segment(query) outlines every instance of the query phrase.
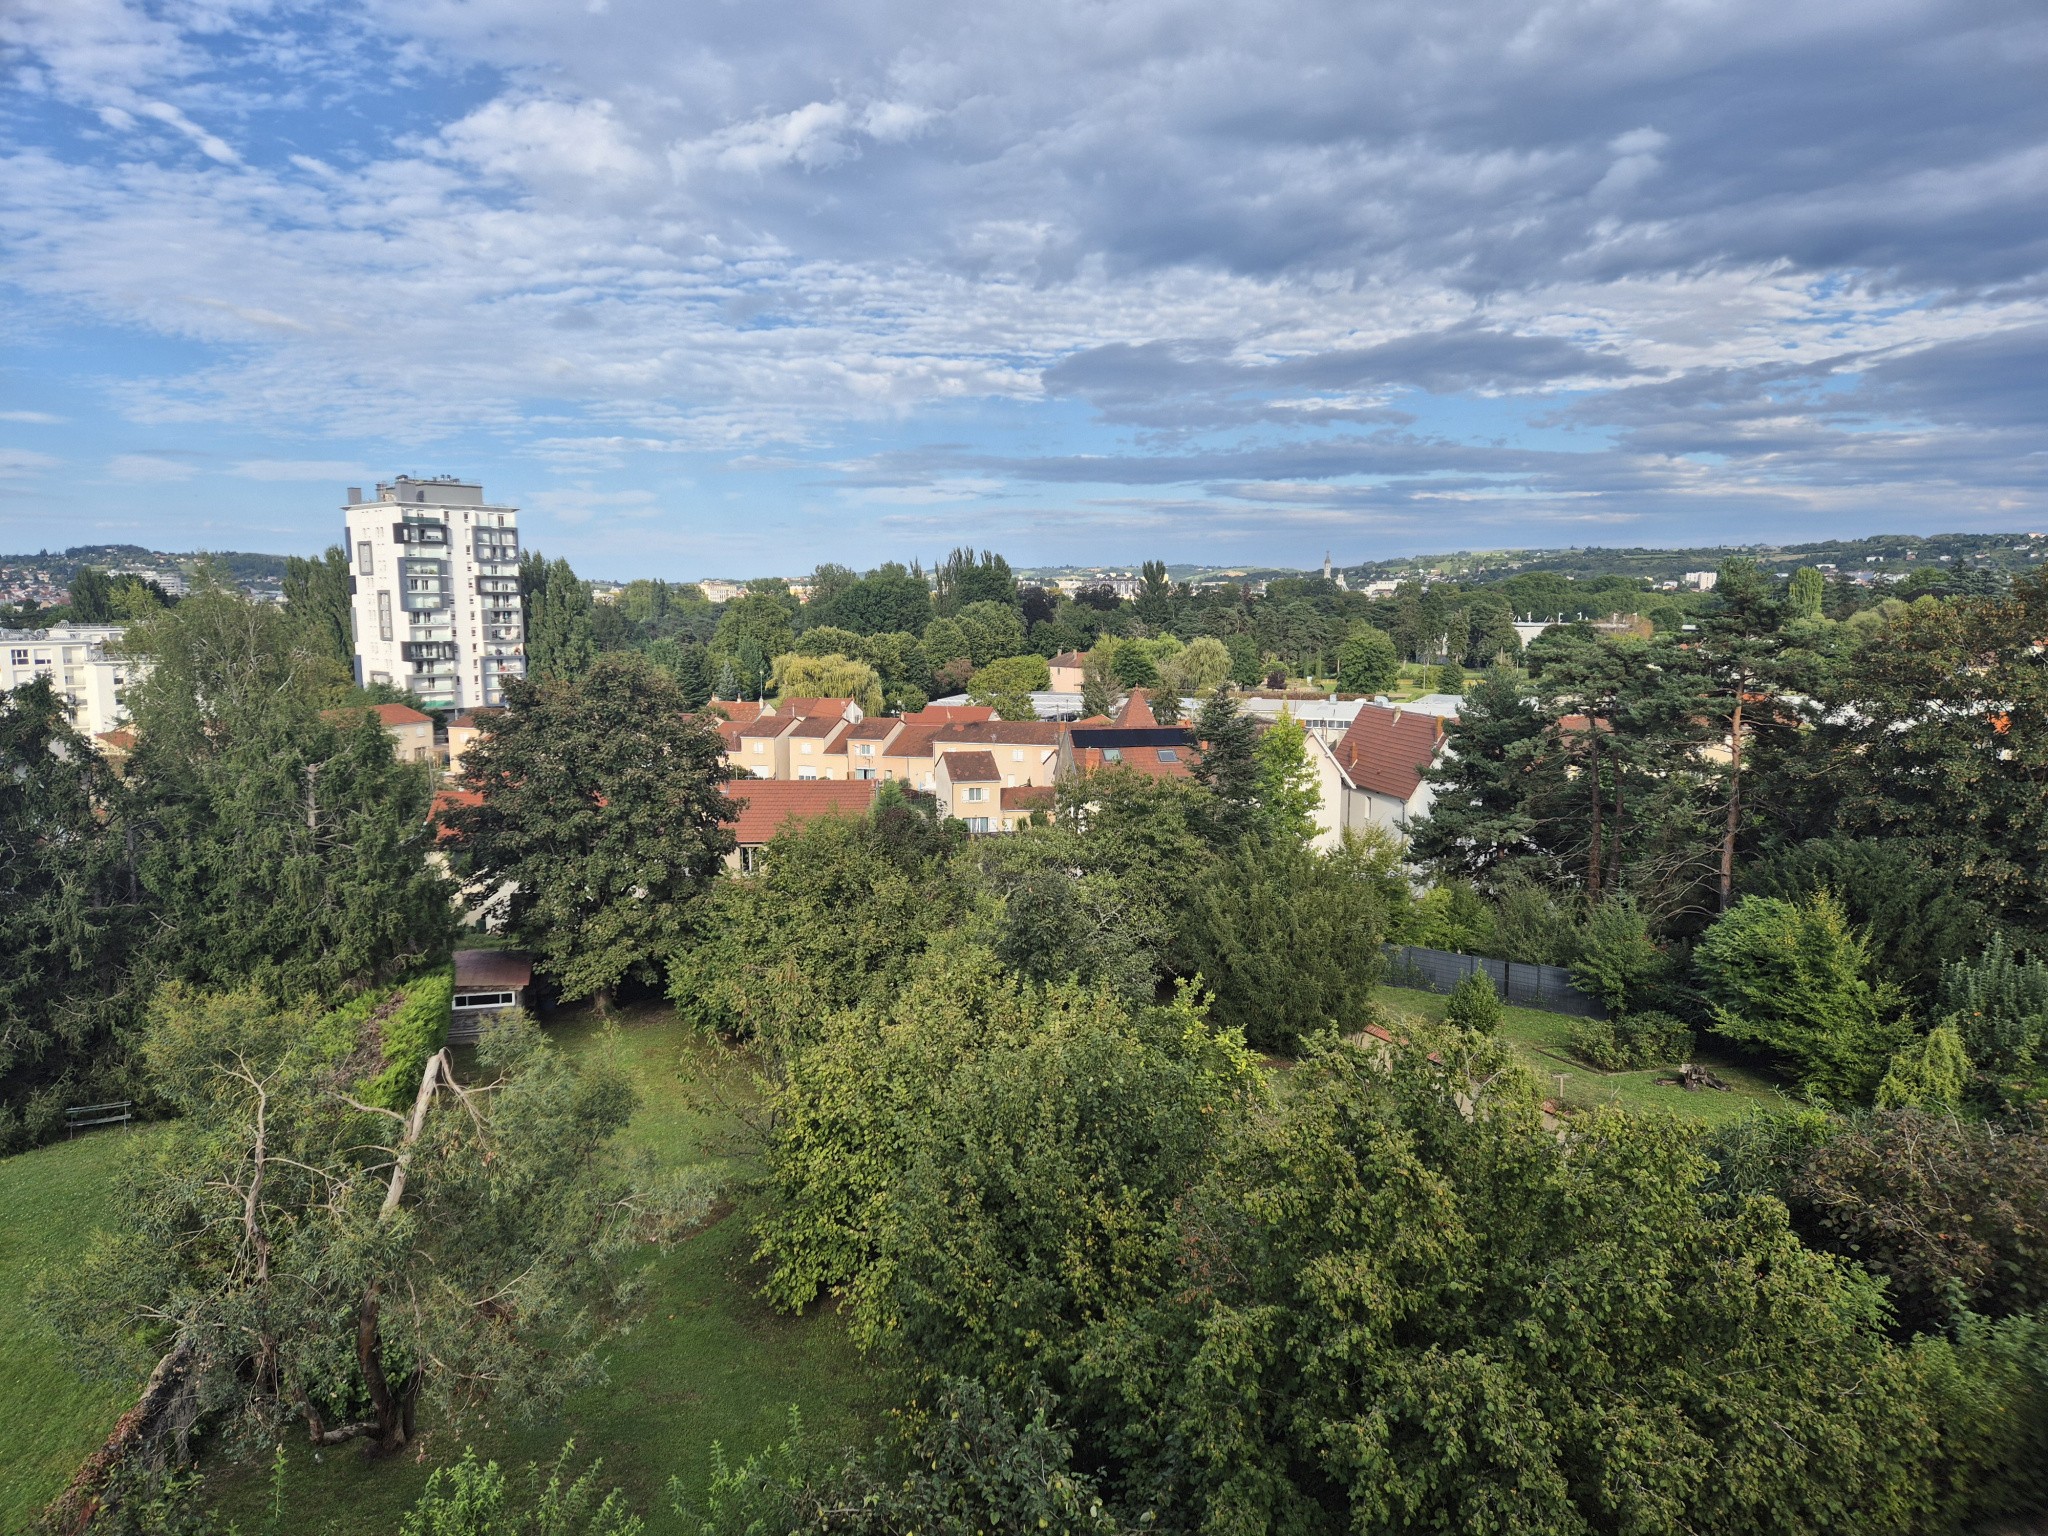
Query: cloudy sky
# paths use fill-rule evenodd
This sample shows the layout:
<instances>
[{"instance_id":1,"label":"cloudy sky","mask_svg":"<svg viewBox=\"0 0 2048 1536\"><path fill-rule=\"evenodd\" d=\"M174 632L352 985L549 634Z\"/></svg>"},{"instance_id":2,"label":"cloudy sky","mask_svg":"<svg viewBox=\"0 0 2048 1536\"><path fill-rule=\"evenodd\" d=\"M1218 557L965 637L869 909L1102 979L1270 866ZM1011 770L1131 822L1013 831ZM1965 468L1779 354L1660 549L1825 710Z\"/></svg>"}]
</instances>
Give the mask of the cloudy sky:
<instances>
[{"instance_id":1,"label":"cloudy sky","mask_svg":"<svg viewBox=\"0 0 2048 1536\"><path fill-rule=\"evenodd\" d=\"M599 575L741 575L993 544L1020 561L1306 562L1463 547L1736 541L1900 529L2048 529L2048 24L2039 0L839 0L0 0L0 551L98 541L295 551L332 540L343 486L398 474L465 473L528 510L529 539Z\"/></svg>"}]
</instances>

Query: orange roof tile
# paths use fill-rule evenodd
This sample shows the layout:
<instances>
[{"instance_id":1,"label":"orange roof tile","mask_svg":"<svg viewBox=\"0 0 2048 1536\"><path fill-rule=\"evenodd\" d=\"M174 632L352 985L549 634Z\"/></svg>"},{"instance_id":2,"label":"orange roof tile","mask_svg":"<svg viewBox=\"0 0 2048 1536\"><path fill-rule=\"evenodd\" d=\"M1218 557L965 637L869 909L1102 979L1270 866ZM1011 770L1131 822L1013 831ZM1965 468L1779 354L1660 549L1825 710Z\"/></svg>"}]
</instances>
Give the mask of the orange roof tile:
<instances>
[{"instance_id":1,"label":"orange roof tile","mask_svg":"<svg viewBox=\"0 0 2048 1536\"><path fill-rule=\"evenodd\" d=\"M1407 802L1422 782L1422 771L1433 761L1444 739L1444 719L1398 708L1367 705L1363 706L1334 751L1338 762L1356 787Z\"/></svg>"},{"instance_id":2,"label":"orange roof tile","mask_svg":"<svg viewBox=\"0 0 2048 1536\"><path fill-rule=\"evenodd\" d=\"M1000 804L1004 811L1025 811L1054 808L1055 803L1055 790L1050 786L1025 786L1006 786L1001 791Z\"/></svg>"},{"instance_id":3,"label":"orange roof tile","mask_svg":"<svg viewBox=\"0 0 2048 1536\"><path fill-rule=\"evenodd\" d=\"M728 795L740 809L731 824L741 846L763 846L790 820L803 821L826 815L861 816L869 812L879 786L877 781L847 780L751 780L728 787Z\"/></svg>"},{"instance_id":4,"label":"orange roof tile","mask_svg":"<svg viewBox=\"0 0 2048 1536\"><path fill-rule=\"evenodd\" d=\"M1146 690L1133 688L1112 722L1115 726L1127 728L1157 728L1159 723L1150 708Z\"/></svg>"},{"instance_id":5,"label":"orange roof tile","mask_svg":"<svg viewBox=\"0 0 2048 1536\"><path fill-rule=\"evenodd\" d=\"M1001 776L992 753L986 750L957 750L943 754L941 761L950 780L955 783L981 783L998 782Z\"/></svg>"},{"instance_id":6,"label":"orange roof tile","mask_svg":"<svg viewBox=\"0 0 2048 1536\"><path fill-rule=\"evenodd\" d=\"M918 712L906 714L902 717L907 723L926 725L968 723L993 720L997 711L991 706L963 705L929 706Z\"/></svg>"}]
</instances>

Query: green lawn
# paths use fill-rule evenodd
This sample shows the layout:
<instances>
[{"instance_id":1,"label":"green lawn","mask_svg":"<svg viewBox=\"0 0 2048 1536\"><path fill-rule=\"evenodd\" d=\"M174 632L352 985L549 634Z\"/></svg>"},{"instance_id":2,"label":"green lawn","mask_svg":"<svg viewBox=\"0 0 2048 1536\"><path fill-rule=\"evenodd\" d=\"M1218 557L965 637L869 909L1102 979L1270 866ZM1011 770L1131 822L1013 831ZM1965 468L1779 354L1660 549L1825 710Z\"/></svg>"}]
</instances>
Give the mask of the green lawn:
<instances>
[{"instance_id":1,"label":"green lawn","mask_svg":"<svg viewBox=\"0 0 2048 1536\"><path fill-rule=\"evenodd\" d=\"M116 1204L116 1171L122 1153L150 1129L92 1131L78 1139L0 1160L0 1334L0 1447L0 1531L19 1530L60 1490L83 1459L102 1442L118 1415L132 1404L141 1382L84 1381L66 1364L58 1338L31 1313L25 1297L28 1283L45 1268L60 1266L84 1250L93 1232L109 1220Z\"/></svg>"},{"instance_id":2,"label":"green lawn","mask_svg":"<svg viewBox=\"0 0 2048 1536\"><path fill-rule=\"evenodd\" d=\"M1612 1103L1633 1111L1660 1110L1712 1124L1737 1119L1756 1108L1769 1108L1782 1102L1776 1083L1757 1072L1729 1062L1702 1048L1695 1058L1729 1086L1729 1091L1688 1091L1658 1079L1670 1076L1668 1067L1610 1074L1590 1067L1572 1055L1566 1043L1570 1016L1519 1007L1506 1007L1501 1033L1512 1045L1518 1058L1536 1074L1547 1097L1558 1098L1560 1075L1564 1078L1561 1103L1574 1110ZM1395 1027L1403 1017L1441 1021L1449 997L1416 989L1381 987L1374 996Z\"/></svg>"},{"instance_id":3,"label":"green lawn","mask_svg":"<svg viewBox=\"0 0 2048 1536\"><path fill-rule=\"evenodd\" d=\"M831 1312L789 1319L757 1301L744 1200L739 1209L665 1253L647 1250L649 1289L633 1327L606 1348L609 1383L573 1398L558 1417L536 1427L494 1422L459 1437L426 1421L412 1452L390 1464L368 1464L351 1445L314 1455L301 1441L287 1440L289 1525L302 1535L390 1532L435 1465L458 1459L465 1443L511 1467L551 1459L566 1438L575 1437L578 1465L602 1456L605 1480L623 1486L636 1508L656 1516L671 1474L700 1490L714 1440L741 1456L782 1437L791 1403L800 1404L807 1426L825 1435L865 1440L872 1430L873 1382ZM15 1219L14 1180L44 1201L0 1237L0 1271L0 1370L13 1390L0 1398L0 1431L10 1449L0 1481L0 1530L11 1529L56 1490L133 1395L80 1389L55 1360L55 1340L14 1327L19 1275L72 1252L109 1205L102 1193L114 1138L102 1137L0 1162L0 1205ZM669 1167L711 1166L726 1176L744 1177L754 1162L741 1117L753 1091L744 1059L693 1037L665 1007L628 1010L609 1034L587 1015L562 1015L549 1032L578 1054L615 1050L644 1100L624 1139ZM207 1497L245 1530L260 1529L267 1498L267 1468L215 1466ZM18 1451L26 1443L40 1456L32 1467Z\"/></svg>"}]
</instances>

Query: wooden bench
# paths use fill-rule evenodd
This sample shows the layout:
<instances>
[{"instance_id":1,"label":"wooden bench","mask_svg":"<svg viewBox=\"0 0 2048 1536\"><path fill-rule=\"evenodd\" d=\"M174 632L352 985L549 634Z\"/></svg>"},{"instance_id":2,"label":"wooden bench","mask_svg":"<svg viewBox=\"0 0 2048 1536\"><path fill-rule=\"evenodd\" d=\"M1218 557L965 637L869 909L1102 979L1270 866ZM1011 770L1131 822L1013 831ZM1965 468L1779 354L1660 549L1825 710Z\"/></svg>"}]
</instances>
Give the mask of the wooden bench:
<instances>
[{"instance_id":1,"label":"wooden bench","mask_svg":"<svg viewBox=\"0 0 2048 1536\"><path fill-rule=\"evenodd\" d=\"M116 1102L67 1108L64 1112L67 1128L67 1137L75 1136L79 1130L103 1125L133 1122L133 1101Z\"/></svg>"}]
</instances>

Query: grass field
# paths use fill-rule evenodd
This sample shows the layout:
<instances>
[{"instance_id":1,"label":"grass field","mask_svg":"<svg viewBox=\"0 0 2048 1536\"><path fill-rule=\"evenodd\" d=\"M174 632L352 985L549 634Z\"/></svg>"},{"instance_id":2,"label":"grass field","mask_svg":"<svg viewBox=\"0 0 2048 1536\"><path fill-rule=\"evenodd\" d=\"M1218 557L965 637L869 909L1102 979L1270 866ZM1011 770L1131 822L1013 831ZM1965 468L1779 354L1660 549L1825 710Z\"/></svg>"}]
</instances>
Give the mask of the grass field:
<instances>
[{"instance_id":1,"label":"grass field","mask_svg":"<svg viewBox=\"0 0 2048 1536\"><path fill-rule=\"evenodd\" d=\"M32 1314L25 1295L30 1280L47 1267L60 1266L87 1247L93 1232L109 1221L116 1206L116 1170L126 1149L151 1130L101 1129L74 1140L0 1160L0 1384L0 1447L0 1531L17 1531L62 1488L83 1458L99 1445L118 1415L132 1404L140 1383L82 1381L64 1360L59 1339Z\"/></svg>"},{"instance_id":2,"label":"grass field","mask_svg":"<svg viewBox=\"0 0 2048 1536\"><path fill-rule=\"evenodd\" d=\"M1761 1074L1701 1050L1694 1057L1729 1086L1728 1091L1687 1091L1658 1079L1670 1076L1667 1068L1609 1073L1590 1067L1570 1054L1566 1041L1571 1019L1565 1015L1518 1007L1506 1007L1501 1033L1515 1049L1518 1058L1536 1074L1547 1096L1557 1098L1562 1077L1562 1103L1573 1110L1611 1104L1635 1111L1662 1111L1711 1123L1721 1123L1782 1102L1776 1084ZM1382 986L1374 998L1395 1024L1404 1017L1441 1021L1449 997L1415 989Z\"/></svg>"},{"instance_id":3,"label":"grass field","mask_svg":"<svg viewBox=\"0 0 2048 1536\"><path fill-rule=\"evenodd\" d=\"M461 1437L424 1419L414 1448L394 1463L367 1464L354 1446L331 1448L316 1458L301 1440L287 1439L287 1526L305 1536L391 1532L434 1466L458 1459L466 1443L510 1468L552 1460L566 1439L575 1438L577 1466L602 1457L604 1481L622 1486L636 1509L658 1517L671 1475L700 1490L714 1440L739 1457L783 1437L793 1402L820 1435L865 1440L871 1427L872 1383L835 1316L827 1312L789 1319L757 1300L744 1197L738 1210L667 1252L646 1250L648 1289L639 1317L605 1350L610 1382L578 1396L545 1425L481 1424ZM82 1388L57 1359L57 1341L21 1319L20 1278L81 1248L110 1211L108 1179L120 1138L104 1135L0 1162L0 1319L0 1431L10 1449L0 1476L0 1530L12 1530L50 1498L132 1398L132 1391ZM705 1166L740 1181L754 1165L741 1116L753 1093L744 1060L690 1035L666 1008L623 1012L609 1033L587 1016L564 1015L549 1032L579 1055L614 1050L644 1100L624 1139L669 1167ZM209 1466L208 1500L247 1530L261 1530L268 1500L267 1467Z\"/></svg>"}]
</instances>

